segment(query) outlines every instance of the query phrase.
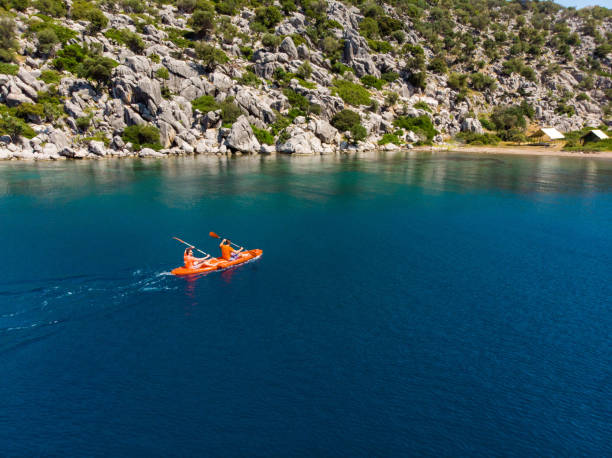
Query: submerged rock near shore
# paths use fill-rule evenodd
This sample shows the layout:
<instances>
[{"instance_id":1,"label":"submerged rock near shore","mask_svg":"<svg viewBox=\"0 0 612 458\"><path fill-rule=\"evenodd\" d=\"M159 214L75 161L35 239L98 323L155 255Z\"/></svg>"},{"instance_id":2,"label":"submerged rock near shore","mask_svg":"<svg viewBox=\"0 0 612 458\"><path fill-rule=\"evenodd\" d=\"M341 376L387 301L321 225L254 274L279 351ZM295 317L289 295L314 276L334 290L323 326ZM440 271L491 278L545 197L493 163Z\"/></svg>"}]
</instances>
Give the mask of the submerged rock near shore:
<instances>
[{"instance_id":1,"label":"submerged rock near shore","mask_svg":"<svg viewBox=\"0 0 612 458\"><path fill-rule=\"evenodd\" d=\"M270 154L315 154L438 143L453 139L478 142L524 140L530 125L549 125L565 132L608 123L612 112L612 12L605 8L567 9L550 2L483 1L449 2L446 7L430 6L425 2L355 4L333 0L286 0L265 6L251 2L218 2L183 0L164 2L102 2L96 5L82 0L7 1L9 9L0 20L0 34L4 47L0 56L0 159L55 159L138 155L148 157L176 154Z\"/></svg>"}]
</instances>

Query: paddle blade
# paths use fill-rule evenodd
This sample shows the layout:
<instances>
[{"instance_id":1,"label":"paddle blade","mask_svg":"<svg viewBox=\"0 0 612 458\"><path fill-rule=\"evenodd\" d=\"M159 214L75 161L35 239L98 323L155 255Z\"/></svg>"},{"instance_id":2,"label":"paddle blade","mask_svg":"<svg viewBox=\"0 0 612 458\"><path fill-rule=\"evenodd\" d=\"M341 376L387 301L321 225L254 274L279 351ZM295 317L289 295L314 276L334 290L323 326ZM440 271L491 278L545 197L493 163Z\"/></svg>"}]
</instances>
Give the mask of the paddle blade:
<instances>
[{"instance_id":1,"label":"paddle blade","mask_svg":"<svg viewBox=\"0 0 612 458\"><path fill-rule=\"evenodd\" d=\"M220 238L222 238L214 232L211 231L209 234L211 237L219 239Z\"/></svg>"}]
</instances>

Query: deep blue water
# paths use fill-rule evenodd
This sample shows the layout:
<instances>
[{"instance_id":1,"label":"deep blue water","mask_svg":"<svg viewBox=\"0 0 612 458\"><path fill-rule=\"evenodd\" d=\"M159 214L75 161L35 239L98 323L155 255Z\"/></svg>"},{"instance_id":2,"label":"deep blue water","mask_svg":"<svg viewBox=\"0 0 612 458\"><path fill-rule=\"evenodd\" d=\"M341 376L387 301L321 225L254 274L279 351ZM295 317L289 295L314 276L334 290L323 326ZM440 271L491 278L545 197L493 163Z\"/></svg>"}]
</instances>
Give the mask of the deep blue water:
<instances>
[{"instance_id":1,"label":"deep blue water","mask_svg":"<svg viewBox=\"0 0 612 458\"><path fill-rule=\"evenodd\" d=\"M0 162L0 453L4 456L412 456L612 456L612 160L410 154L361 158L201 158L44 163ZM260 260L236 269L192 279L176 278L166 273L182 263L182 247L170 238L176 235L217 253L216 242L206 235L212 230L265 253Z\"/></svg>"}]
</instances>

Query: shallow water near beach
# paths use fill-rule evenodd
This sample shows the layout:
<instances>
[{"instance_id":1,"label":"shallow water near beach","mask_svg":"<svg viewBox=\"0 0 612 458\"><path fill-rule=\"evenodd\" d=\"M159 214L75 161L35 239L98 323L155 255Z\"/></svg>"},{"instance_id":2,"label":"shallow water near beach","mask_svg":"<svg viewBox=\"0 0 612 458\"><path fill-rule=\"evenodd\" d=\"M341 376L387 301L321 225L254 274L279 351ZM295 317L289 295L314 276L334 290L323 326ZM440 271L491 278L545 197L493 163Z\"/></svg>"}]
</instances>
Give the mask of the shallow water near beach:
<instances>
[{"instance_id":1,"label":"shallow water near beach","mask_svg":"<svg viewBox=\"0 0 612 458\"><path fill-rule=\"evenodd\" d=\"M415 153L395 153L346 157L289 157L191 158L40 163L0 162L0 452L5 456L457 456L612 455L612 160ZM263 258L238 268L193 278L176 278L168 272L182 263L182 247L170 237L177 236L218 254L217 241L207 235L212 230L250 248L263 248Z\"/></svg>"}]
</instances>

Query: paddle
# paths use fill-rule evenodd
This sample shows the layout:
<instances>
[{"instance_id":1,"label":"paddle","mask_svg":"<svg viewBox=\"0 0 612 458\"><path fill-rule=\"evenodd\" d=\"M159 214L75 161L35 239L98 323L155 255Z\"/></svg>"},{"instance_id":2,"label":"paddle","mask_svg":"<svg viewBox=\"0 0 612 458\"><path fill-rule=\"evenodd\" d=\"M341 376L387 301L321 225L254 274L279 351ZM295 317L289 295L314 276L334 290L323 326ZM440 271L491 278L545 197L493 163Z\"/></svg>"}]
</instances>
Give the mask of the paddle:
<instances>
[{"instance_id":1,"label":"paddle","mask_svg":"<svg viewBox=\"0 0 612 458\"><path fill-rule=\"evenodd\" d=\"M174 237L172 238L196 250L205 255L210 257L211 255L199 249L193 245L180 239L176 237Z\"/></svg>"},{"instance_id":2,"label":"paddle","mask_svg":"<svg viewBox=\"0 0 612 458\"><path fill-rule=\"evenodd\" d=\"M217 234L216 233L211 231L210 233L209 231L209 235L214 238L221 239L221 237ZM230 244L233 245L238 248L244 248L240 246L230 241Z\"/></svg>"}]
</instances>

